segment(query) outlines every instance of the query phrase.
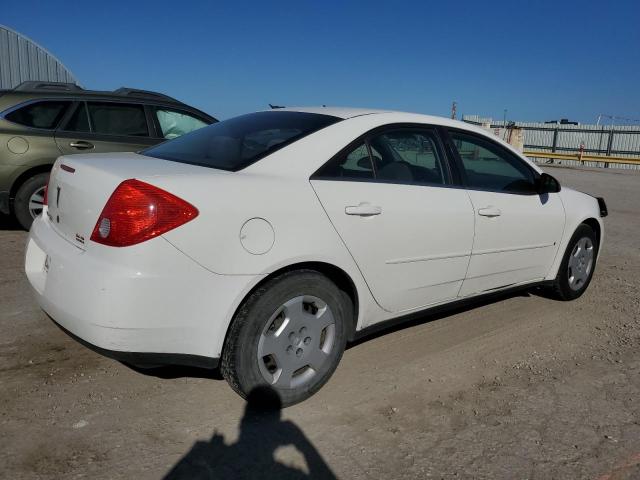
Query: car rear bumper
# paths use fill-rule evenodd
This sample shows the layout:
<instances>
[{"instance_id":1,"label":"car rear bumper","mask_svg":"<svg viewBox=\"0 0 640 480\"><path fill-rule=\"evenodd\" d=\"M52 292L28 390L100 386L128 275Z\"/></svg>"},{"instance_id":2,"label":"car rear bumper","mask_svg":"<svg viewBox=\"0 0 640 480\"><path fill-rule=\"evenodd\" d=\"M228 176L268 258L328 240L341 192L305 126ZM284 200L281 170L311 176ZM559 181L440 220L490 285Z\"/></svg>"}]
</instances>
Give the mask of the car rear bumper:
<instances>
[{"instance_id":1,"label":"car rear bumper","mask_svg":"<svg viewBox=\"0 0 640 480\"><path fill-rule=\"evenodd\" d=\"M65 328L49 316L53 323L69 336L86 347L106 357L136 366L177 365L202 368L212 369L217 367L219 363L219 358L206 357L197 355L168 353L136 352L128 352L104 349L86 341Z\"/></svg>"},{"instance_id":2,"label":"car rear bumper","mask_svg":"<svg viewBox=\"0 0 640 480\"><path fill-rule=\"evenodd\" d=\"M233 275L218 275L205 269L178 250L163 238L156 238L132 247L122 248L107 247L89 242L86 250L82 250L59 235L44 214L34 221L27 244L25 260L25 272L36 293L38 302L45 312L66 331L105 355L134 363L178 363L195 364L183 355L201 357L194 362L214 364L220 355L227 327L240 300L256 280L255 276ZM163 355L168 362L159 362Z\"/></svg>"}]
</instances>

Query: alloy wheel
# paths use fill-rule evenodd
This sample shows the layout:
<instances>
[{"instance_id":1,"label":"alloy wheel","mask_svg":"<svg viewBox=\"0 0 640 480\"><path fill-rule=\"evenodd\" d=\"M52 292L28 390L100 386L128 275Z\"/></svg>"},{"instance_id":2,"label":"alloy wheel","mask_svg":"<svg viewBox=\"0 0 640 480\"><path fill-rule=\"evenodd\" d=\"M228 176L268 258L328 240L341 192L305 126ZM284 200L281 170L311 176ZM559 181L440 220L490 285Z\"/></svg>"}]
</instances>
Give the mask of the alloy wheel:
<instances>
[{"instance_id":1,"label":"alloy wheel","mask_svg":"<svg viewBox=\"0 0 640 480\"><path fill-rule=\"evenodd\" d=\"M333 314L326 302L317 297L305 295L293 298L281 305L273 314L267 322L258 342L258 362L262 376L267 383L280 388L295 388L308 383L327 365L331 363L330 356L336 339L336 326Z\"/></svg>"},{"instance_id":2,"label":"alloy wheel","mask_svg":"<svg viewBox=\"0 0 640 480\"><path fill-rule=\"evenodd\" d=\"M569 258L568 265L568 280L570 288L575 291L580 290L589 279L593 265L594 253L594 246L592 240L587 237L582 237L576 244Z\"/></svg>"}]
</instances>

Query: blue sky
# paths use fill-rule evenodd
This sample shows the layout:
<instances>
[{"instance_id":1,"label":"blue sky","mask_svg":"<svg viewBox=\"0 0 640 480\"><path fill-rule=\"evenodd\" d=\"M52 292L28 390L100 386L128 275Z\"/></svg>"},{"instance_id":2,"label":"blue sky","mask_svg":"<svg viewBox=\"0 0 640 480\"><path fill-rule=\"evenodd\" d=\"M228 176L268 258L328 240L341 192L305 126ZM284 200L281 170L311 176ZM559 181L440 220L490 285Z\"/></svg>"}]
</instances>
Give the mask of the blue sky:
<instances>
[{"instance_id":1,"label":"blue sky","mask_svg":"<svg viewBox=\"0 0 640 480\"><path fill-rule=\"evenodd\" d=\"M162 91L223 119L266 107L268 103L287 105L337 105L388 108L449 116L452 100L458 101L458 114L475 113L501 119L506 107L509 119L537 121L564 117L594 124L599 113L640 119L640 1L450 1L390 1L379 2L289 1L227 2L201 1L56 1L2 0L0 22L35 40L59 58L86 88L109 89L126 86Z\"/></svg>"}]
</instances>

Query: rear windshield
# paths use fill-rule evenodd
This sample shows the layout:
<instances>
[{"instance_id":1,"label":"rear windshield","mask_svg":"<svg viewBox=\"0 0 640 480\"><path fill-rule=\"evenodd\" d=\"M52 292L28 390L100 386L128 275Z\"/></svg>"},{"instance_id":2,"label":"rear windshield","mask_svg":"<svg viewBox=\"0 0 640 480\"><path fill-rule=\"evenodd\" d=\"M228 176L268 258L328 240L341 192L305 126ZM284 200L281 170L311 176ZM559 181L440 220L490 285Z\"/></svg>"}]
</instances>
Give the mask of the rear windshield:
<instances>
[{"instance_id":1,"label":"rear windshield","mask_svg":"<svg viewBox=\"0 0 640 480\"><path fill-rule=\"evenodd\" d=\"M140 153L149 156L179 162L232 171L240 170L281 148L340 120L338 117L319 114L284 111L267 111L244 115L213 124L146 150Z\"/></svg>"}]
</instances>

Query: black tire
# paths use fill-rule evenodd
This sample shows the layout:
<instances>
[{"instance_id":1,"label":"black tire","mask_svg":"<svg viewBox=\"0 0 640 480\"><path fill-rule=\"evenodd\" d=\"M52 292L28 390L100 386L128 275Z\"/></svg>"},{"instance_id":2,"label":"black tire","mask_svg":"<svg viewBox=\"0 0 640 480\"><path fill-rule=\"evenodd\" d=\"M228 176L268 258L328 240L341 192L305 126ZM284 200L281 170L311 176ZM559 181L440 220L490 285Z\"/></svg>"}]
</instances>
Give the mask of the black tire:
<instances>
[{"instance_id":1,"label":"black tire","mask_svg":"<svg viewBox=\"0 0 640 480\"><path fill-rule=\"evenodd\" d=\"M591 227L585 224L581 224L576 230L568 244L558 271L558 273L550 289L551 295L558 300L567 301L576 299L584 293L590 284L595 269L598 250L599 246L595 233ZM590 270L586 279L577 289L571 287L569 280L570 275L569 268L569 260L577 245L583 238L588 238L591 242L593 250L593 256Z\"/></svg>"},{"instance_id":2,"label":"black tire","mask_svg":"<svg viewBox=\"0 0 640 480\"><path fill-rule=\"evenodd\" d=\"M351 322L353 308L349 297L324 275L314 270L298 270L284 273L268 281L252 292L239 308L230 326L222 353L220 368L222 374L232 388L241 396L246 399L254 389L268 386L277 392L283 407L301 402L316 393L329 379L335 370L345 349L349 321ZM261 371L266 368L258 354L260 339L268 324L274 323L273 316L286 302L301 296L311 296L319 298L330 308L334 321L332 347L320 369L313 371L310 380L303 384L295 387L285 388L270 384Z\"/></svg>"},{"instance_id":3,"label":"black tire","mask_svg":"<svg viewBox=\"0 0 640 480\"><path fill-rule=\"evenodd\" d=\"M33 221L34 217L32 217L29 207L29 202L32 195L38 190L46 186L49 177L49 173L41 173L33 176L26 180L19 188L16 193L13 204L13 212L15 217L19 223L25 230L29 230Z\"/></svg>"}]
</instances>

